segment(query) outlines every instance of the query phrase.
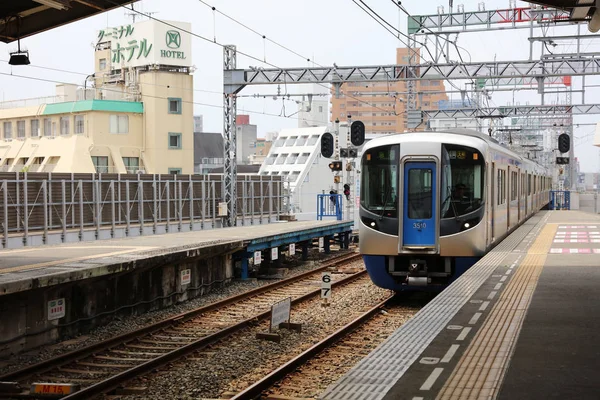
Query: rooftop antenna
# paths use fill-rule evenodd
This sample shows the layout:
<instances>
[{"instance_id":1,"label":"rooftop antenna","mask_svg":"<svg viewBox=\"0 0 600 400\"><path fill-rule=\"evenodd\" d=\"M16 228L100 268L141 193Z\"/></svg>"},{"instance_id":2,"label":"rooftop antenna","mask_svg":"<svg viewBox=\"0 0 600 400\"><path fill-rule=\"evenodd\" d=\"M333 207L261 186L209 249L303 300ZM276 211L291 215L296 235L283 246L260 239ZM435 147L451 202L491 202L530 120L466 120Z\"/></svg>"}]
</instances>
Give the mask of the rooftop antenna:
<instances>
[{"instance_id":1,"label":"rooftop antenna","mask_svg":"<svg viewBox=\"0 0 600 400\"><path fill-rule=\"evenodd\" d=\"M125 16L131 18L132 20L132 24L136 24L136 18L142 18L142 14L148 17L150 17L158 12L147 12L139 11L135 9L134 2L133 4L132 2L131 7L132 12L125 12Z\"/></svg>"}]
</instances>

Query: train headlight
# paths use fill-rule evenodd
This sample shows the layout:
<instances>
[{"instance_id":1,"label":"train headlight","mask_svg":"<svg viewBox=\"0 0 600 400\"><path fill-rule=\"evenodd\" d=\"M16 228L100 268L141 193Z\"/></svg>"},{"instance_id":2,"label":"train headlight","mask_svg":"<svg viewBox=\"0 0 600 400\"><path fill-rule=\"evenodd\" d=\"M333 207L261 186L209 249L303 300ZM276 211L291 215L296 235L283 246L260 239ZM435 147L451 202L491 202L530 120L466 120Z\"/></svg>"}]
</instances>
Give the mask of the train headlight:
<instances>
[{"instance_id":1,"label":"train headlight","mask_svg":"<svg viewBox=\"0 0 600 400\"><path fill-rule=\"evenodd\" d=\"M371 227L375 228L376 225L375 221L372 221L370 224Z\"/></svg>"},{"instance_id":2,"label":"train headlight","mask_svg":"<svg viewBox=\"0 0 600 400\"><path fill-rule=\"evenodd\" d=\"M467 221L465 224L464 222L464 228L467 229L471 226L470 225Z\"/></svg>"}]
</instances>

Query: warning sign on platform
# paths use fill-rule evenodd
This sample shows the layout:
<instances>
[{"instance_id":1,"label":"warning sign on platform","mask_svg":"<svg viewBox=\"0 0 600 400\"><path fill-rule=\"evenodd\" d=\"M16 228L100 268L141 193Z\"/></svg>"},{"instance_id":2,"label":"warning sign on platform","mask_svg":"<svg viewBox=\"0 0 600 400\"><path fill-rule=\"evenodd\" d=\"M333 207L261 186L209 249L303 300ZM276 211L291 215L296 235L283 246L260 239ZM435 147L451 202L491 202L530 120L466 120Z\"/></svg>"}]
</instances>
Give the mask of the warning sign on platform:
<instances>
[{"instance_id":1,"label":"warning sign on platform","mask_svg":"<svg viewBox=\"0 0 600 400\"><path fill-rule=\"evenodd\" d=\"M190 284L191 280L191 269L181 270L181 284L184 285Z\"/></svg>"},{"instance_id":2,"label":"warning sign on platform","mask_svg":"<svg viewBox=\"0 0 600 400\"><path fill-rule=\"evenodd\" d=\"M289 246L289 254L290 256L295 255L295 243L291 243Z\"/></svg>"},{"instance_id":3,"label":"warning sign on platform","mask_svg":"<svg viewBox=\"0 0 600 400\"><path fill-rule=\"evenodd\" d=\"M278 249L279 248L275 247L271 249L271 260L277 260L278 258Z\"/></svg>"},{"instance_id":4,"label":"warning sign on platform","mask_svg":"<svg viewBox=\"0 0 600 400\"><path fill-rule=\"evenodd\" d=\"M66 299L63 298L55 300L50 300L48 303L48 320L52 320L59 319L65 316L65 300Z\"/></svg>"},{"instance_id":5,"label":"warning sign on platform","mask_svg":"<svg viewBox=\"0 0 600 400\"><path fill-rule=\"evenodd\" d=\"M254 263L255 265L259 265L260 264L262 260L261 255L261 251L255 251L254 254Z\"/></svg>"},{"instance_id":6,"label":"warning sign on platform","mask_svg":"<svg viewBox=\"0 0 600 400\"><path fill-rule=\"evenodd\" d=\"M324 237L320 237L319 240L319 252L324 252Z\"/></svg>"}]
</instances>

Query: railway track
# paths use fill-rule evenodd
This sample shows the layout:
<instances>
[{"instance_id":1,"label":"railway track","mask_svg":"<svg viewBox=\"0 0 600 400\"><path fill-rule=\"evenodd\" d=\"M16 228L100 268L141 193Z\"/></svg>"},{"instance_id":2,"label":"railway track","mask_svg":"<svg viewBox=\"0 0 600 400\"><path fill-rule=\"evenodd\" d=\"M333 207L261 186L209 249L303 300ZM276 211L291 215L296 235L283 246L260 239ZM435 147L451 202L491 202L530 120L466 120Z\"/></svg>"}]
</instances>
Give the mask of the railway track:
<instances>
[{"instance_id":1,"label":"railway track","mask_svg":"<svg viewBox=\"0 0 600 400\"><path fill-rule=\"evenodd\" d=\"M359 316L349 323L327 337L238 393L230 399L256 399L277 400L288 399L307 400L316 398L332 383L344 374L361 359L366 356L404 322L415 314L424 304L422 303L408 308L398 305L392 295Z\"/></svg>"},{"instance_id":2,"label":"railway track","mask_svg":"<svg viewBox=\"0 0 600 400\"><path fill-rule=\"evenodd\" d=\"M347 254L340 257L328 260L321 267L223 300L176 316L129 333L110 339L13 372L0 377L0 399L36 398L35 388L47 388L44 398L53 393L55 398L74 399L88 399L96 395L107 392L120 386L125 382L200 349L244 328L255 324L269 316L271 304L291 296L294 304L318 295L321 272L361 259L358 254ZM339 286L353 281L367 272L363 270L359 272L334 274L333 286ZM45 386L31 386L35 383L45 383Z\"/></svg>"}]
</instances>

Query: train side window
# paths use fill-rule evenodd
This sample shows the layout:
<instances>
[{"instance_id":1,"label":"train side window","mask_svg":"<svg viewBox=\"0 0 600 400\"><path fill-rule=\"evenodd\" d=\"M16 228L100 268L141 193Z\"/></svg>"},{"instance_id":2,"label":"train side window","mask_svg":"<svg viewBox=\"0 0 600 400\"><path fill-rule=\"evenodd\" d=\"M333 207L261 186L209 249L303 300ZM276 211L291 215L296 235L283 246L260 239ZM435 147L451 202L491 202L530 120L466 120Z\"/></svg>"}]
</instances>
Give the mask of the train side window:
<instances>
[{"instance_id":1,"label":"train side window","mask_svg":"<svg viewBox=\"0 0 600 400\"><path fill-rule=\"evenodd\" d=\"M527 194L528 196L531 195L532 191L532 178L531 174L528 174L528 179L527 184L528 182Z\"/></svg>"},{"instance_id":2,"label":"train side window","mask_svg":"<svg viewBox=\"0 0 600 400\"><path fill-rule=\"evenodd\" d=\"M517 196L517 172L513 172L515 171L511 172L511 193L510 200L512 201L516 200Z\"/></svg>"},{"instance_id":3,"label":"train side window","mask_svg":"<svg viewBox=\"0 0 600 400\"><path fill-rule=\"evenodd\" d=\"M497 204L500 205L504 204L506 201L506 171L502 170L498 170L497 190L498 196L497 200Z\"/></svg>"}]
</instances>

